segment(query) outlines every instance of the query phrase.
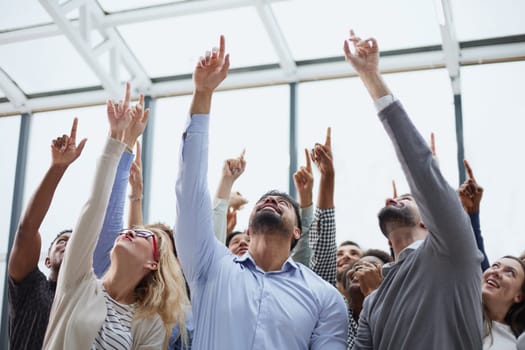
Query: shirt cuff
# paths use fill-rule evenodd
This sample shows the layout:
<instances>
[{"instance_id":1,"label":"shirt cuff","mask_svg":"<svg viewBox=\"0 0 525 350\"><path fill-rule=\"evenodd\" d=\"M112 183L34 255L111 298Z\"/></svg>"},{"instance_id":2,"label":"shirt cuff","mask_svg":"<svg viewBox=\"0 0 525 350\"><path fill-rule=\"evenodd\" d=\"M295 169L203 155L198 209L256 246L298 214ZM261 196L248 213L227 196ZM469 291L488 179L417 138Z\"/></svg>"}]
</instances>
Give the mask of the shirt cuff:
<instances>
[{"instance_id":1,"label":"shirt cuff","mask_svg":"<svg viewBox=\"0 0 525 350\"><path fill-rule=\"evenodd\" d=\"M380 112L393 103L397 100L393 95L386 95L374 101L374 104L378 113Z\"/></svg>"}]
</instances>

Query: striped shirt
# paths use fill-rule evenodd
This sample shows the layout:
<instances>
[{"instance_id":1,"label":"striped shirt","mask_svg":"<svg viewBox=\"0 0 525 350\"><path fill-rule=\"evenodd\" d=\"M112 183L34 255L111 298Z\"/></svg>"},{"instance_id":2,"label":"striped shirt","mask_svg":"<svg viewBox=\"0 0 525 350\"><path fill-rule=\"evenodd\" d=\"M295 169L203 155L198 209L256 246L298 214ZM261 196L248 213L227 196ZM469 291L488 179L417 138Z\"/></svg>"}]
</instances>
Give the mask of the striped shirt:
<instances>
[{"instance_id":1,"label":"striped shirt","mask_svg":"<svg viewBox=\"0 0 525 350\"><path fill-rule=\"evenodd\" d=\"M126 305L118 303L110 297L103 288L103 294L105 299L107 310L107 314L104 322L93 342L92 350L101 350L105 349L124 350L131 349L133 341L131 331L131 325L134 315L134 305Z\"/></svg>"}]
</instances>

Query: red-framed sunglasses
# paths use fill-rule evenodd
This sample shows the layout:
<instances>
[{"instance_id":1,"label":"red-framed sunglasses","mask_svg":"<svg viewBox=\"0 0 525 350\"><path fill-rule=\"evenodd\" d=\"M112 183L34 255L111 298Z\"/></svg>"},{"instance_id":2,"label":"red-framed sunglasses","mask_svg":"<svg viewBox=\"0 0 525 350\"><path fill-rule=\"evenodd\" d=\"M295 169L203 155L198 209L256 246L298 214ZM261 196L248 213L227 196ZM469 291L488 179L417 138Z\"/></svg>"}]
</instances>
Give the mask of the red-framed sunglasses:
<instances>
[{"instance_id":1,"label":"red-framed sunglasses","mask_svg":"<svg viewBox=\"0 0 525 350\"><path fill-rule=\"evenodd\" d=\"M128 232L131 231L133 232L135 236L140 237L147 239L151 237L152 237L153 246L154 260L156 262L158 262L158 257L157 242L156 237L154 233L148 230L142 229L136 229L128 228L120 231L119 235L124 235Z\"/></svg>"}]
</instances>

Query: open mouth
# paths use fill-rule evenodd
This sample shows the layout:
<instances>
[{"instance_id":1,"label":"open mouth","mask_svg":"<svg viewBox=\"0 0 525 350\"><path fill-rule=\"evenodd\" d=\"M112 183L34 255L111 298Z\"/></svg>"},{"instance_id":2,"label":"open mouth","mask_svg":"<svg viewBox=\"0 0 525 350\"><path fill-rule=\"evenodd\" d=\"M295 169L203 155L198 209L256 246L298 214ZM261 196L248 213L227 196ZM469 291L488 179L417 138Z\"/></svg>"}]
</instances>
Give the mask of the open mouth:
<instances>
[{"instance_id":1,"label":"open mouth","mask_svg":"<svg viewBox=\"0 0 525 350\"><path fill-rule=\"evenodd\" d=\"M260 207L258 211L269 210L274 212L280 215L281 214L281 210L276 206L272 204L268 203L269 204L266 204L261 207Z\"/></svg>"},{"instance_id":2,"label":"open mouth","mask_svg":"<svg viewBox=\"0 0 525 350\"><path fill-rule=\"evenodd\" d=\"M491 278L488 278L486 281L486 283L490 286L494 288L498 288L500 287L498 282Z\"/></svg>"}]
</instances>

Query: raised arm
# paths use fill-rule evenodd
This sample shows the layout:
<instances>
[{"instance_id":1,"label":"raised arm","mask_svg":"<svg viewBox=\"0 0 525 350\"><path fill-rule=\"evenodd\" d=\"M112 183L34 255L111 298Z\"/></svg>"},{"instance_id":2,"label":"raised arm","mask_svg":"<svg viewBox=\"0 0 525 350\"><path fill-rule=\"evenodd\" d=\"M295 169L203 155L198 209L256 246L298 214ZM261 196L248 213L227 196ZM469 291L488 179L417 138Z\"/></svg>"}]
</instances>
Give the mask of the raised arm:
<instances>
[{"instance_id":1,"label":"raised arm","mask_svg":"<svg viewBox=\"0 0 525 350\"><path fill-rule=\"evenodd\" d=\"M212 218L212 210L207 180L209 117L213 92L226 77L229 65L229 55L225 54L225 39L221 35L219 48L206 53L206 57L201 57L193 72L194 90L193 97L190 109L190 117L188 125L184 131L179 162L179 171L176 184L176 204L175 239L180 261L186 278L190 283L205 275L220 249L226 253L227 249L214 238Z\"/></svg>"},{"instance_id":2,"label":"raised arm","mask_svg":"<svg viewBox=\"0 0 525 350\"><path fill-rule=\"evenodd\" d=\"M131 191L128 197L129 199L129 214L127 227L139 226L143 225L143 213L142 209L143 189L142 164L141 151L141 146L139 140L136 143L136 152L135 159L131 167L130 172L129 182Z\"/></svg>"},{"instance_id":3,"label":"raised arm","mask_svg":"<svg viewBox=\"0 0 525 350\"><path fill-rule=\"evenodd\" d=\"M301 263L308 267L309 267L312 254L312 250L310 246L310 227L313 221L313 190L314 180L309 152L305 149L306 166L302 166L293 175L295 187L297 191L298 195L301 212L301 219L302 233L292 255L293 260Z\"/></svg>"},{"instance_id":4,"label":"raised arm","mask_svg":"<svg viewBox=\"0 0 525 350\"><path fill-rule=\"evenodd\" d=\"M129 97L123 101L128 104L121 108L129 113L131 121L124 132L123 137L123 141L126 145L126 150L122 154L113 185L102 228L95 250L93 264L94 270L97 277L102 277L110 264L110 257L109 255L115 240L123 226L123 221L125 201L127 185L133 160L132 148L144 130L146 126L149 114L149 110L144 110L144 95L140 95L138 104L134 106L129 106L130 84L127 82L125 95Z\"/></svg>"},{"instance_id":5,"label":"raised arm","mask_svg":"<svg viewBox=\"0 0 525 350\"><path fill-rule=\"evenodd\" d=\"M319 191L317 202L317 207L310 233L310 239L313 253L312 257L311 266L312 270L329 283L336 286L336 256L337 252L336 237L335 211L334 204L334 191L335 175L331 145L331 129L328 128L324 145L316 144L312 152L312 159L321 173Z\"/></svg>"},{"instance_id":6,"label":"raised arm","mask_svg":"<svg viewBox=\"0 0 525 350\"><path fill-rule=\"evenodd\" d=\"M224 163L222 171L222 175L217 190L213 208L213 220L215 236L220 242L224 244L226 240L227 230L227 219L229 212L229 200L233 184L242 174L244 171L246 166L246 162L244 158L245 152L244 149L239 157L234 159L227 159Z\"/></svg>"},{"instance_id":7,"label":"raised arm","mask_svg":"<svg viewBox=\"0 0 525 350\"><path fill-rule=\"evenodd\" d=\"M81 213L68 244L58 280L57 293L63 292L72 287L76 287L80 281L93 273L93 256L96 244L102 228L118 164L125 147L124 136L125 131L131 121L131 116L129 110L129 87L123 103L114 103L108 100L107 107L107 112L110 125L109 137L97 165L94 181L88 200L82 209Z\"/></svg>"},{"instance_id":8,"label":"raised arm","mask_svg":"<svg viewBox=\"0 0 525 350\"><path fill-rule=\"evenodd\" d=\"M41 249L41 237L39 231L41 225L48 211L57 187L62 177L69 165L79 157L88 139L84 139L76 146L76 139L78 119L74 118L70 135L64 135L52 141L51 148L52 162L44 177L30 200L26 209L21 218L9 258L8 269L9 276L17 283L22 281L29 273L37 267ZM57 276L51 276L49 277L56 280Z\"/></svg>"},{"instance_id":9,"label":"raised arm","mask_svg":"<svg viewBox=\"0 0 525 350\"><path fill-rule=\"evenodd\" d=\"M490 264L485 251L483 238L481 233L480 222L480 204L483 193L483 189L477 182L474 177L473 172L467 160L463 160L467 175L467 178L463 184L459 187L458 192L462 205L470 218L476 241L477 246L479 250L483 255L483 260L481 264L482 270L484 271L489 268Z\"/></svg>"},{"instance_id":10,"label":"raised arm","mask_svg":"<svg viewBox=\"0 0 525 350\"><path fill-rule=\"evenodd\" d=\"M379 117L392 141L397 155L405 174L413 196L421 212L423 221L429 231L430 243L435 251L448 256L455 261L468 261L472 263L476 261L477 252L474 239L468 218L464 212L456 192L450 186L443 177L427 143L414 126L400 103L396 101L381 77L378 68L379 49L376 40L372 38L362 40L351 33L349 39L344 42L344 50L346 59L350 62L361 78L379 110ZM350 49L350 43L354 44L354 53Z\"/></svg>"}]
</instances>

